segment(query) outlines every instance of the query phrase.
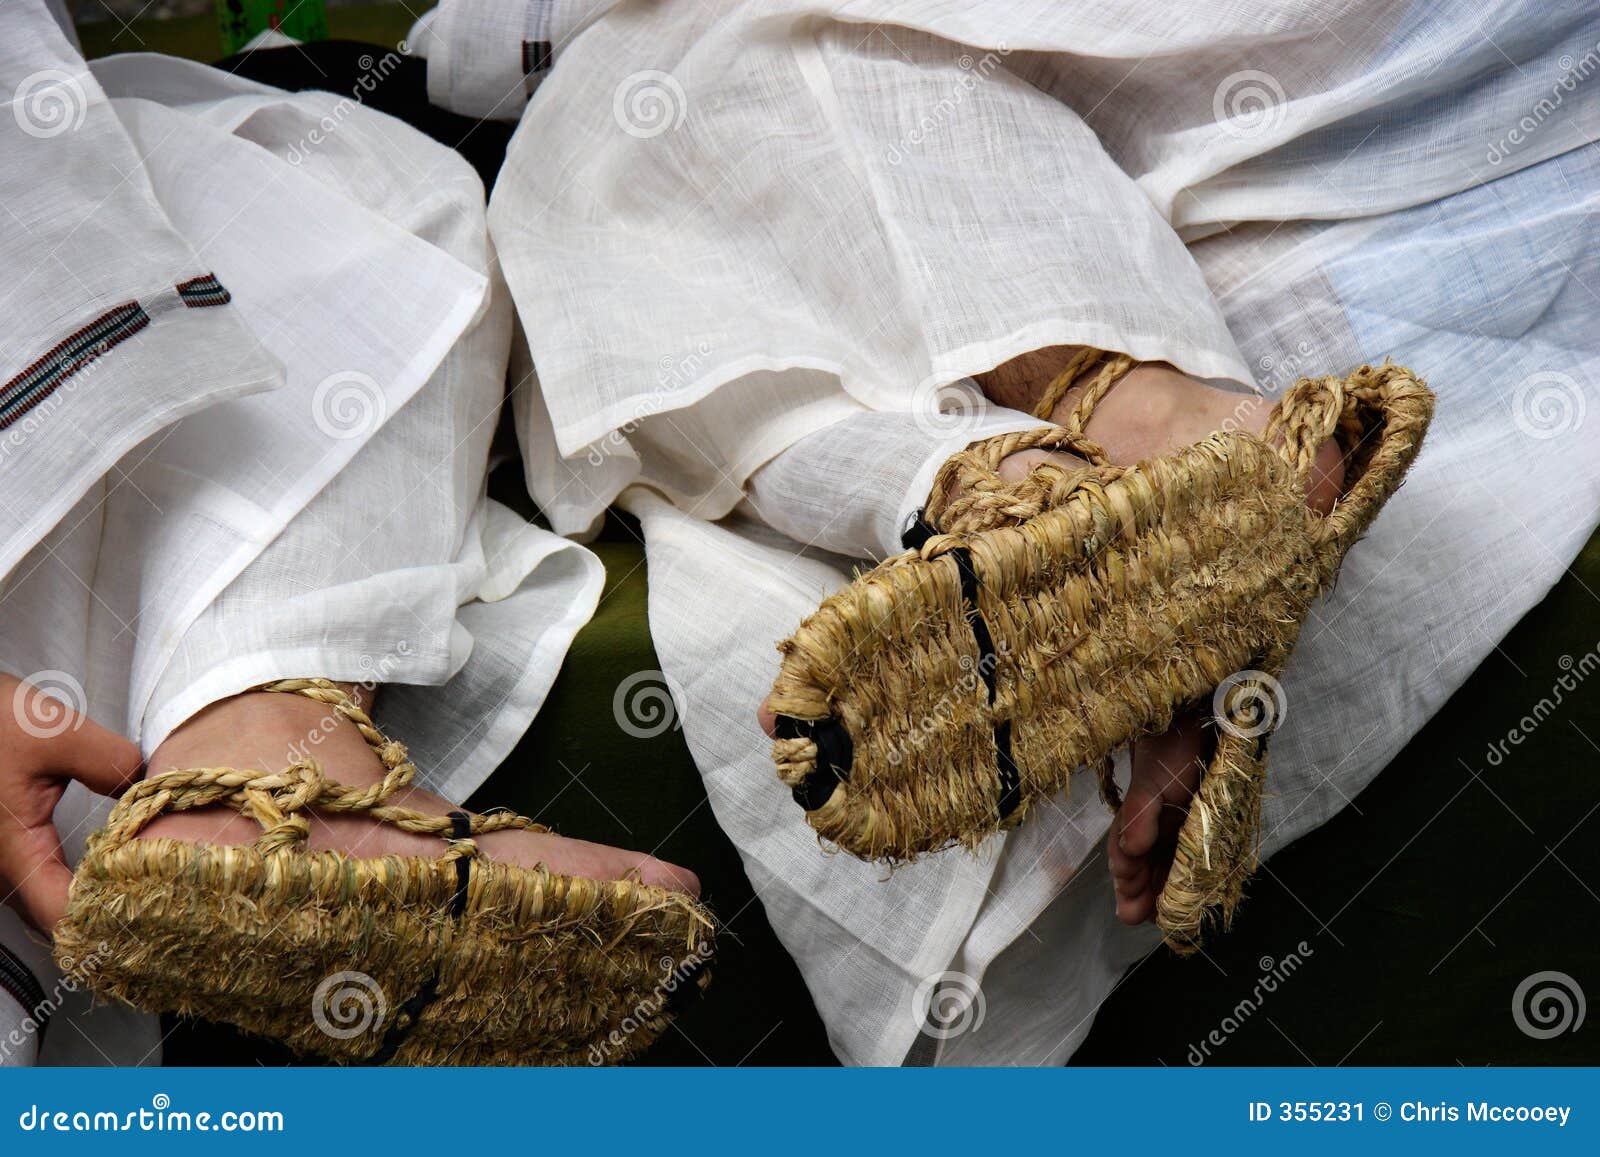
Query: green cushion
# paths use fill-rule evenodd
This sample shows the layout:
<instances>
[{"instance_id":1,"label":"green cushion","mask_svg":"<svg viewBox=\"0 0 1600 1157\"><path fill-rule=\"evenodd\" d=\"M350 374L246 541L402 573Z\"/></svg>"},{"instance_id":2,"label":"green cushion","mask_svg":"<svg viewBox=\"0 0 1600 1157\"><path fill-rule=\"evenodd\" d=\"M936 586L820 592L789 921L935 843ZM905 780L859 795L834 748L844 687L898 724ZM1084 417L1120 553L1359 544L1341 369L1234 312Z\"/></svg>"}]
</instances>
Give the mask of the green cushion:
<instances>
[{"instance_id":1,"label":"green cushion","mask_svg":"<svg viewBox=\"0 0 1600 1157\"><path fill-rule=\"evenodd\" d=\"M157 52L205 62L215 61L222 56L218 18L213 11L204 14L167 19L141 18L126 22L109 18L76 25L86 60L125 52ZM329 7L328 12L329 37L394 47L406 36L416 17L432 4L414 5L415 15L404 4L392 3L355 7Z\"/></svg>"}]
</instances>

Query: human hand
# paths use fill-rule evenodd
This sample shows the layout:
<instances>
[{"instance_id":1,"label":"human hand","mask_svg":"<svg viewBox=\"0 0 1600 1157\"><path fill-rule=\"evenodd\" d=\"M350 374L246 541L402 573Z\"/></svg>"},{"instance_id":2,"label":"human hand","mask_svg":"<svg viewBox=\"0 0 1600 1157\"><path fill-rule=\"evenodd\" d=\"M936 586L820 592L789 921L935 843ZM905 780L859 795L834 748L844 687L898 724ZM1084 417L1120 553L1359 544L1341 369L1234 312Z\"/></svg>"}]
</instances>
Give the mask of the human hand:
<instances>
[{"instance_id":1,"label":"human hand","mask_svg":"<svg viewBox=\"0 0 1600 1157\"><path fill-rule=\"evenodd\" d=\"M71 878L52 816L69 782L75 779L99 794L117 795L139 776L142 765L139 749L132 742L105 729L32 685L0 672L0 897L39 929L48 932L65 912Z\"/></svg>"}]
</instances>

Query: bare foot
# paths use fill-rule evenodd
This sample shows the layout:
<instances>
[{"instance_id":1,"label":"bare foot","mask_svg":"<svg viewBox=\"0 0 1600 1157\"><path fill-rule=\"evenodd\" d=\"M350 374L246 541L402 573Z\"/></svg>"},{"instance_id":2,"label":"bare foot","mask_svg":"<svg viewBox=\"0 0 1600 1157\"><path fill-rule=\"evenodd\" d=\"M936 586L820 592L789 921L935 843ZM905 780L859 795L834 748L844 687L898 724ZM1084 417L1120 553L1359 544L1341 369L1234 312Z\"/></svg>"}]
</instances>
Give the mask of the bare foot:
<instances>
[{"instance_id":1,"label":"bare foot","mask_svg":"<svg viewBox=\"0 0 1600 1157\"><path fill-rule=\"evenodd\" d=\"M1175 853L1177 839L1210 752L1211 740L1207 707L1184 712L1168 733L1139 742L1133 747L1131 782L1110 829L1107 847L1120 919L1132 925L1152 920ZM1229 429L1259 434L1265 429L1274 403L1271 399L1213 388L1164 364L1146 364L1135 367L1100 400L1084 432L1101 446L1115 464L1131 464L1194 444L1215 431ZM975 378L990 401L1031 414L1048 386L1081 347L1057 346L1027 353ZM1345 463L1332 438L1321 447L1308 487L1308 505L1320 513L1329 513L1343 489ZM1085 465L1080 458L1056 451L1026 450L1006 458L999 469L1003 477L1018 481L1043 461L1053 461L1067 469ZM1081 394L1081 378L1055 407L1050 419L1064 424ZM776 716L764 701L758 710L758 721L768 736L775 736Z\"/></svg>"},{"instance_id":2,"label":"bare foot","mask_svg":"<svg viewBox=\"0 0 1600 1157\"><path fill-rule=\"evenodd\" d=\"M1157 900L1171 867L1178 837L1211 750L1207 708L1194 708L1181 715L1169 732L1134 744L1130 785L1112 824L1106 845L1120 920L1133 925L1154 919ZM1162 363L1136 366L1101 399L1084 430L1116 464L1130 464L1191 445L1219 429L1233 429L1258 434L1265 429L1274 402L1259 396L1215 389ZM1060 346L1031 352L977 378L992 401L1029 412L1057 372L1068 363L1079 347ZM1324 515L1332 509L1344 486L1344 462L1336 443L1330 438L1320 449L1308 487L1308 506ZM1002 474L1027 473L1047 452L1028 450L1005 461ZM1076 384L1053 410L1052 421L1065 422L1081 392Z\"/></svg>"},{"instance_id":3,"label":"bare foot","mask_svg":"<svg viewBox=\"0 0 1600 1157\"><path fill-rule=\"evenodd\" d=\"M177 768L224 766L277 771L307 753L319 761L329 779L356 787L382 780L384 767L353 724L325 705L300 695L272 692L251 692L214 704L188 720L160 745L147 764L151 773ZM592 879L629 879L698 896L700 885L695 873L646 855L545 833L505 830L474 837L483 854L490 860ZM312 812L308 846L313 850L338 850L361 858L386 854L436 858L444 848L438 837L405 832L377 821L354 815L324 815ZM220 806L160 816L143 829L139 838L169 838L192 843L242 845L254 843L262 831L255 821ZM456 808L442 797L416 787L398 791L389 802L429 814L446 815ZM360 689L345 688L362 700ZM370 707L370 692L362 706Z\"/></svg>"}]
</instances>

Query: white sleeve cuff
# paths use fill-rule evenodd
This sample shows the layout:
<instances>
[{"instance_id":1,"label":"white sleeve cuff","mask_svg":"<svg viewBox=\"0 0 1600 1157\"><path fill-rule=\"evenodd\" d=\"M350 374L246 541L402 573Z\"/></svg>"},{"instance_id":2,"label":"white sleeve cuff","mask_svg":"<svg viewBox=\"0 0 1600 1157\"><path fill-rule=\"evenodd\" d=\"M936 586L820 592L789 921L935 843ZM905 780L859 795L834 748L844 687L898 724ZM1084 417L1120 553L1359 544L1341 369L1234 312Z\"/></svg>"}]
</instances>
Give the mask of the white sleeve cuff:
<instances>
[{"instance_id":1,"label":"white sleeve cuff","mask_svg":"<svg viewBox=\"0 0 1600 1157\"><path fill-rule=\"evenodd\" d=\"M617 0L446 0L414 26L414 51L428 59L428 94L430 102L462 115L498 120L518 121L529 98L568 42L614 4Z\"/></svg>"}]
</instances>

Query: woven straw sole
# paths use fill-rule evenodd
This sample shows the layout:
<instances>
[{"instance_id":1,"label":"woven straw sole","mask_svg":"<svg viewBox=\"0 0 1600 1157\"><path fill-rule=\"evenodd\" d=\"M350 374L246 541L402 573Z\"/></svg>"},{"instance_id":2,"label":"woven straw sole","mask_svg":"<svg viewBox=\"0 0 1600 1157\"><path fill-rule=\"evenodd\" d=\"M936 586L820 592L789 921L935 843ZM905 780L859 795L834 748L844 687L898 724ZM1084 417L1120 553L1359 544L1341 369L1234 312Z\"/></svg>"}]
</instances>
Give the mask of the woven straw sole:
<instances>
[{"instance_id":1,"label":"woven straw sole","mask_svg":"<svg viewBox=\"0 0 1600 1157\"><path fill-rule=\"evenodd\" d=\"M994 638L994 700L990 703L956 552L892 558L822 604L785 648L783 714L814 718L833 713L854 741L851 773L808 818L820 835L869 860L900 861L955 844L974 846L995 831L1021 822L1038 800L1064 787L1071 772L1136 737L1165 730L1182 703L1210 697L1212 687L1291 637L1315 589L1283 582L1280 575L1313 554L1286 467L1272 450L1240 435L1218 435L1014 527L980 533L963 540L977 578L976 608ZM1009 719L1017 801L1008 810L993 728ZM1151 471L1179 470L1203 482L1167 503L1154 501ZM1207 525L1229 530L1202 559L1192 534L1201 515ZM1283 476L1281 488L1259 486L1262 464ZM795 787L810 769L786 768L785 780ZM798 685L818 693L807 705L790 689Z\"/></svg>"},{"instance_id":2,"label":"woven straw sole","mask_svg":"<svg viewBox=\"0 0 1600 1157\"><path fill-rule=\"evenodd\" d=\"M663 1032L675 1007L707 981L712 925L705 910L683 894L623 881L592 881L484 861L473 862L465 909L458 920L451 911L458 880L453 863L412 857L356 859L331 851L265 856L249 847L210 847L154 838L84 860L77 872L68 916L56 932L58 956L72 960L95 991L152 1011L179 1012L229 1024L281 1042L296 1052L342 1061L480 1065L616 1063L630 1059ZM431 988L436 994L411 1022L406 1003ZM382 1052L404 1034L392 1057Z\"/></svg>"},{"instance_id":3,"label":"woven straw sole","mask_svg":"<svg viewBox=\"0 0 1600 1157\"><path fill-rule=\"evenodd\" d=\"M386 771L380 783L350 787L327 779L315 759L299 758L280 772L221 767L165 770L132 786L89 840L74 876L66 916L56 929L56 956L64 971L97 992L149 1011L178 1012L227 1023L281 1042L296 1052L359 1063L460 1064L600 1064L627 1061L661 1033L677 1008L707 984L715 929L710 912L687 895L627 881L596 881L486 860L473 837L502 830L547 831L530 819L510 813L430 815L390 801L416 774L403 745L386 737L347 691L324 679L284 679L257 689L304 696L356 727ZM308 848L309 813L361 815L390 828L440 837L441 855L362 858ZM138 839L145 826L163 814L226 806L259 822L263 832L252 846L193 845L166 838Z\"/></svg>"},{"instance_id":4,"label":"woven straw sole","mask_svg":"<svg viewBox=\"0 0 1600 1157\"><path fill-rule=\"evenodd\" d=\"M1212 700L1213 689L1241 672L1281 675L1311 603L1332 580L1345 553L1400 482L1431 416L1432 395L1402 367L1363 368L1348 379L1303 380L1285 400L1289 452L1251 434L1221 431L1190 447L1131 467L1095 466L1068 476L1058 469L1029 491L1000 481L991 469L1013 446L997 444L981 469L953 473L991 510L986 529L931 536L917 552L891 558L827 599L780 648L785 657L769 703L779 719L774 761L820 836L865 859L898 863L956 844L970 847L1022 819L1082 766L1101 767L1102 790L1114 794L1107 772L1110 752L1168 728L1180 709ZM1156 916L1172 948L1193 951L1211 916L1229 919L1255 861L1267 733L1223 728L1181 833ZM1320 440L1336 432L1347 449L1347 495L1326 519L1306 509L1304 480ZM1249 675L1243 687L1257 691L1264 681Z\"/></svg>"}]
</instances>

